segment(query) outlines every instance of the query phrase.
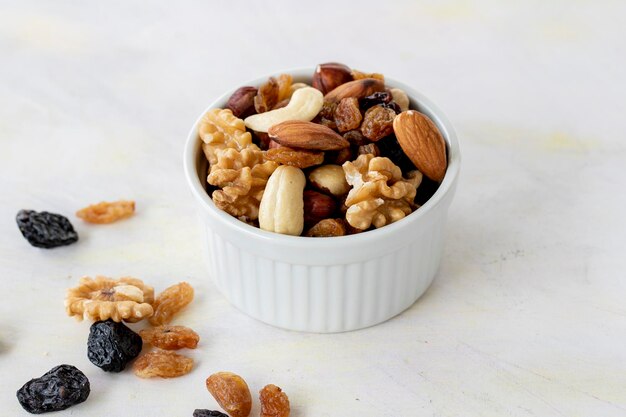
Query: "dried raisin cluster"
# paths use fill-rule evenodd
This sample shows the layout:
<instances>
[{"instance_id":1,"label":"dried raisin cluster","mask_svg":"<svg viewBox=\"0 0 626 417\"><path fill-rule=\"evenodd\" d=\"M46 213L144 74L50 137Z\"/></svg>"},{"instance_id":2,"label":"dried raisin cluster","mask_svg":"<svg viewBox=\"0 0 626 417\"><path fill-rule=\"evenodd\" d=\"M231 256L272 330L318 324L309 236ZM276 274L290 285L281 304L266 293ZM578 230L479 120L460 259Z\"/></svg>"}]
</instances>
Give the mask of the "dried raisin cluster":
<instances>
[{"instance_id":1,"label":"dried raisin cluster","mask_svg":"<svg viewBox=\"0 0 626 417\"><path fill-rule=\"evenodd\" d=\"M170 378L180 376L190 372L193 368L193 359L170 351L182 349L195 349L199 341L199 335L188 327L168 325L178 313L191 303L194 297L194 288L184 281L167 288L155 297L153 288L136 278L126 277L115 279L100 276L94 279L87 277L81 278L79 286L68 290L66 301L66 310L70 316L95 320L91 327L87 345L88 357L92 363L107 372L121 372L134 359L133 370L136 375L143 378L157 377ZM121 322L137 322L148 318L149 325L137 334ZM157 348L140 356L144 343Z\"/></svg>"},{"instance_id":2,"label":"dried raisin cluster","mask_svg":"<svg viewBox=\"0 0 626 417\"><path fill-rule=\"evenodd\" d=\"M399 116L410 112L410 99L403 90L388 87L382 74L360 72L338 62L318 65L313 75L311 85L296 82L287 74L271 77L259 87L245 86L235 91L229 99L225 109L212 109L206 116L228 110L231 126L237 125L238 135L250 135L251 141L244 146L254 149L254 159L248 158L248 164L233 164L229 171L224 171L213 154L207 153L209 165L208 183L218 188L208 187L216 206L247 223L274 232L313 237L343 236L381 227L406 217L432 196L441 180L439 174L446 166L445 144L435 125L408 118L399 121ZM373 166L385 166L392 171L366 171L350 168L364 155L374 159ZM293 185L301 175L292 170L276 169L282 165L294 167L305 175L304 188ZM365 192L380 190L382 185L405 191L401 193ZM241 176L240 167L263 174ZM247 149L232 150L233 158L242 155ZM219 183L215 182L215 172L228 179ZM206 144L208 140L201 125L199 135ZM429 150L434 138L437 142L435 151ZM321 169L325 171L323 176L313 174ZM271 171L262 168L272 162ZM271 181L276 175L284 179Z\"/></svg>"}]
</instances>

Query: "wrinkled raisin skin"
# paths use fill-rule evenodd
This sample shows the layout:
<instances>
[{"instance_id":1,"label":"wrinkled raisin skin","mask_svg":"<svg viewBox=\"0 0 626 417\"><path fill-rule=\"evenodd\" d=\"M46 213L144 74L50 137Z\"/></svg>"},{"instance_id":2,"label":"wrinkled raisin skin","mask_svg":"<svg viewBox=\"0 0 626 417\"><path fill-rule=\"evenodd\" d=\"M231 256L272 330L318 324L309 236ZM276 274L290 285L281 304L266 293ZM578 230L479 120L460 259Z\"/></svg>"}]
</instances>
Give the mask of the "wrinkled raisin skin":
<instances>
[{"instance_id":1,"label":"wrinkled raisin skin","mask_svg":"<svg viewBox=\"0 0 626 417\"><path fill-rule=\"evenodd\" d=\"M408 172L416 169L415 165L412 162L406 155L400 146L394 134L376 142L376 144L380 152L380 156L387 157L395 164L400 167L403 173L408 173Z\"/></svg>"},{"instance_id":2,"label":"wrinkled raisin skin","mask_svg":"<svg viewBox=\"0 0 626 417\"><path fill-rule=\"evenodd\" d=\"M396 113L392 110L384 107L380 105L376 105L367 110L364 116L361 127L361 131L364 136L370 140L375 142L393 133L393 121L396 115Z\"/></svg>"},{"instance_id":3,"label":"wrinkled raisin skin","mask_svg":"<svg viewBox=\"0 0 626 417\"><path fill-rule=\"evenodd\" d=\"M48 412L63 410L85 401L88 397L90 393L90 384L88 378L79 370L75 366L63 364L52 369L39 378L32 379L21 387L17 392L17 398L23 408L30 413L35 414L40 414Z\"/></svg>"},{"instance_id":4,"label":"wrinkled raisin skin","mask_svg":"<svg viewBox=\"0 0 626 417\"><path fill-rule=\"evenodd\" d=\"M390 93L386 91L376 92L369 96L363 98L358 101L362 110L366 110L370 108L375 105L388 103L393 99Z\"/></svg>"},{"instance_id":5,"label":"wrinkled raisin skin","mask_svg":"<svg viewBox=\"0 0 626 417\"><path fill-rule=\"evenodd\" d=\"M358 99L353 97L349 97L341 100L337 106L334 113L334 119L338 130L343 133L358 128L360 125L363 117L360 111L359 106Z\"/></svg>"},{"instance_id":6,"label":"wrinkled raisin skin","mask_svg":"<svg viewBox=\"0 0 626 417\"><path fill-rule=\"evenodd\" d=\"M168 350L176 350L184 348L195 349L199 341L199 337L197 333L188 327L182 326L175 326L164 325L153 328L145 329L140 331L140 335L144 342L158 348Z\"/></svg>"},{"instance_id":7,"label":"wrinkled raisin skin","mask_svg":"<svg viewBox=\"0 0 626 417\"><path fill-rule=\"evenodd\" d=\"M284 165L290 165L302 169L321 164L324 162L324 152L295 149L284 146L279 146L281 147L272 148L265 152L265 157L267 160L274 161Z\"/></svg>"},{"instance_id":8,"label":"wrinkled raisin skin","mask_svg":"<svg viewBox=\"0 0 626 417\"><path fill-rule=\"evenodd\" d=\"M254 98L254 107L258 113L263 113L270 110L278 103L279 95L279 91L280 87L276 78L270 77L267 82L262 85L258 90L256 95Z\"/></svg>"},{"instance_id":9,"label":"wrinkled raisin skin","mask_svg":"<svg viewBox=\"0 0 626 417\"><path fill-rule=\"evenodd\" d=\"M222 408L232 417L246 417L250 414L252 403L251 395L247 384L240 376L230 372L218 372L208 377L206 381L206 386L208 390Z\"/></svg>"},{"instance_id":10,"label":"wrinkled raisin skin","mask_svg":"<svg viewBox=\"0 0 626 417\"><path fill-rule=\"evenodd\" d=\"M219 411L204 409L196 409L193 414L193 417L229 417L228 415L223 413Z\"/></svg>"},{"instance_id":11,"label":"wrinkled raisin skin","mask_svg":"<svg viewBox=\"0 0 626 417\"><path fill-rule=\"evenodd\" d=\"M160 293L153 304L154 314L149 320L152 325L156 326L169 323L175 315L190 303L192 302L194 295L194 289L186 282L181 282L171 286Z\"/></svg>"},{"instance_id":12,"label":"wrinkled raisin skin","mask_svg":"<svg viewBox=\"0 0 626 417\"><path fill-rule=\"evenodd\" d=\"M351 145L358 146L360 146L365 145L369 143L369 139L368 141L359 130L352 130L343 134L343 137L351 143Z\"/></svg>"},{"instance_id":13,"label":"wrinkled raisin skin","mask_svg":"<svg viewBox=\"0 0 626 417\"><path fill-rule=\"evenodd\" d=\"M281 388L272 384L267 385L260 391L259 395L261 406L261 417L288 417L290 413L290 405L289 400L286 394L282 392Z\"/></svg>"},{"instance_id":14,"label":"wrinkled raisin skin","mask_svg":"<svg viewBox=\"0 0 626 417\"><path fill-rule=\"evenodd\" d=\"M20 210L15 218L19 229L23 235L32 246L48 249L63 246L69 245L78 241L78 235L69 220L65 217L61 215L47 212L38 212L31 210Z\"/></svg>"},{"instance_id":15,"label":"wrinkled raisin skin","mask_svg":"<svg viewBox=\"0 0 626 417\"><path fill-rule=\"evenodd\" d=\"M91 362L106 372L120 372L125 369L126 365L140 354L143 345L142 338L136 333L122 323L118 323L110 320L96 322L91 326L88 341L88 357Z\"/></svg>"},{"instance_id":16,"label":"wrinkled raisin skin","mask_svg":"<svg viewBox=\"0 0 626 417\"><path fill-rule=\"evenodd\" d=\"M392 101L391 102L382 104L380 105L384 108L390 109L394 111L397 114L401 113L401 111L402 111L400 107L396 102Z\"/></svg>"},{"instance_id":17,"label":"wrinkled raisin skin","mask_svg":"<svg viewBox=\"0 0 626 417\"><path fill-rule=\"evenodd\" d=\"M135 211L135 201L123 201L107 202L102 202L88 206L76 212L76 216L89 223L98 224L108 224L132 216Z\"/></svg>"},{"instance_id":18,"label":"wrinkled raisin skin","mask_svg":"<svg viewBox=\"0 0 626 417\"><path fill-rule=\"evenodd\" d=\"M172 378L179 377L188 373L193 369L193 359L176 353L171 351L166 351L159 350L147 353L139 357L133 364L133 370L136 376L143 378L151 378L155 377L168 378Z\"/></svg>"}]
</instances>

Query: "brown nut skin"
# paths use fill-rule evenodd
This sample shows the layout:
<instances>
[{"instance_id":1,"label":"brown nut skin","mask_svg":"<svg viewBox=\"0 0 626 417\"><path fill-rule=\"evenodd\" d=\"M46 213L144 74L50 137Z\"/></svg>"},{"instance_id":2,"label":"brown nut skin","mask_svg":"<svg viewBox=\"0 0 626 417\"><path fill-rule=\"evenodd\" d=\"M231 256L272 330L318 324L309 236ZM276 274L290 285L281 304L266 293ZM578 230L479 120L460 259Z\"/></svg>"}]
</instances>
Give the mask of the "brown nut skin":
<instances>
[{"instance_id":1,"label":"brown nut skin","mask_svg":"<svg viewBox=\"0 0 626 417\"><path fill-rule=\"evenodd\" d=\"M240 376L230 372L217 372L207 378L206 383L207 390L209 391L221 407L232 417L246 417L250 414L252 403L251 394L247 384Z\"/></svg>"},{"instance_id":2,"label":"brown nut skin","mask_svg":"<svg viewBox=\"0 0 626 417\"><path fill-rule=\"evenodd\" d=\"M422 173L434 181L441 182L444 178L447 167L447 158L445 141L440 131L431 119L426 115L414 110L408 110L397 115L393 121L393 129L400 145L405 154Z\"/></svg>"},{"instance_id":3,"label":"brown nut skin","mask_svg":"<svg viewBox=\"0 0 626 417\"><path fill-rule=\"evenodd\" d=\"M320 91L324 94L334 89L340 85L353 80L350 68L343 64L332 62L318 65L316 68L312 78L312 86Z\"/></svg>"},{"instance_id":4,"label":"brown nut skin","mask_svg":"<svg viewBox=\"0 0 626 417\"><path fill-rule=\"evenodd\" d=\"M256 111L254 107L254 98L257 94L257 87L243 86L238 89L232 94L227 103L226 107L232 111L233 115L239 118L244 118L255 113Z\"/></svg>"},{"instance_id":5,"label":"brown nut skin","mask_svg":"<svg viewBox=\"0 0 626 417\"><path fill-rule=\"evenodd\" d=\"M337 208L337 203L332 197L313 190L305 190L303 194L304 204L304 221L306 225L311 225L317 223L322 220L333 216Z\"/></svg>"},{"instance_id":6,"label":"brown nut skin","mask_svg":"<svg viewBox=\"0 0 626 417\"><path fill-rule=\"evenodd\" d=\"M312 122L297 120L288 120L272 126L268 129L269 137L280 144L288 147L302 149L322 151L338 150L349 147L350 143L340 135L328 127Z\"/></svg>"},{"instance_id":7,"label":"brown nut skin","mask_svg":"<svg viewBox=\"0 0 626 417\"><path fill-rule=\"evenodd\" d=\"M373 93L385 90L385 86L384 81L372 78L366 78L358 80L352 81L343 84L326 94L324 98L324 101L339 102L344 98L352 97L359 98L363 98L373 94Z\"/></svg>"}]
</instances>

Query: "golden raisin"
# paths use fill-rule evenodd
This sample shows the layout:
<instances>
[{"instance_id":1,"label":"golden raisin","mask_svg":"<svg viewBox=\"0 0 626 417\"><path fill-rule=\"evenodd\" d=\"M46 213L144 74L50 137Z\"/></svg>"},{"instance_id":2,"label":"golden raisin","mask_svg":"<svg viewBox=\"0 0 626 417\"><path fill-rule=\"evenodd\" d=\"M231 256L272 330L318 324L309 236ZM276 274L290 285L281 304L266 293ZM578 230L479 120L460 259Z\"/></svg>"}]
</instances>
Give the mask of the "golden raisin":
<instances>
[{"instance_id":1,"label":"golden raisin","mask_svg":"<svg viewBox=\"0 0 626 417\"><path fill-rule=\"evenodd\" d=\"M278 82L274 77L270 77L267 82L262 85L258 90L257 94L254 98L254 106L258 114L271 110L279 101L279 95L280 87Z\"/></svg>"},{"instance_id":2,"label":"golden raisin","mask_svg":"<svg viewBox=\"0 0 626 417\"><path fill-rule=\"evenodd\" d=\"M149 320L152 325L156 326L169 323L175 315L192 301L194 296L194 290L187 282L181 282L171 286L160 293L153 304L154 314Z\"/></svg>"},{"instance_id":3,"label":"golden raisin","mask_svg":"<svg viewBox=\"0 0 626 417\"><path fill-rule=\"evenodd\" d=\"M324 152L320 151L298 150L283 146L272 148L265 152L265 158L270 161L274 161L281 164L293 166L301 169L322 164L324 160Z\"/></svg>"},{"instance_id":4,"label":"golden raisin","mask_svg":"<svg viewBox=\"0 0 626 417\"><path fill-rule=\"evenodd\" d=\"M328 218L324 219L317 223L306 232L305 236L310 237L326 237L341 236L346 235L346 227L345 222L341 219L332 219Z\"/></svg>"},{"instance_id":5,"label":"golden raisin","mask_svg":"<svg viewBox=\"0 0 626 417\"><path fill-rule=\"evenodd\" d=\"M247 384L240 376L230 372L218 372L208 377L206 381L206 386L208 390L222 408L232 417L246 417L250 414L252 403L250 391Z\"/></svg>"},{"instance_id":6,"label":"golden raisin","mask_svg":"<svg viewBox=\"0 0 626 417\"><path fill-rule=\"evenodd\" d=\"M352 70L351 74L354 80L358 80L362 79L371 78L379 80L384 82L384 75L379 73L365 73L355 69L353 70Z\"/></svg>"},{"instance_id":7,"label":"golden raisin","mask_svg":"<svg viewBox=\"0 0 626 417\"><path fill-rule=\"evenodd\" d=\"M396 115L395 111L391 109L376 105L367 110L364 116L361 127L361 131L364 136L372 141L377 141L393 133L393 121Z\"/></svg>"},{"instance_id":8,"label":"golden raisin","mask_svg":"<svg viewBox=\"0 0 626 417\"><path fill-rule=\"evenodd\" d=\"M333 101L324 101L323 104L322 108L319 113L318 116L322 118L329 119L334 119L334 116L337 105L337 102Z\"/></svg>"},{"instance_id":9,"label":"golden raisin","mask_svg":"<svg viewBox=\"0 0 626 417\"><path fill-rule=\"evenodd\" d=\"M164 378L172 378L184 375L191 371L194 363L193 359L176 353L171 351L158 350L144 354L137 359L133 365L133 371L138 377L145 378L159 377Z\"/></svg>"},{"instance_id":10,"label":"golden raisin","mask_svg":"<svg viewBox=\"0 0 626 417\"><path fill-rule=\"evenodd\" d=\"M167 350L176 350L184 348L195 349L199 341L199 336L196 332L189 328L184 326L177 326L164 325L142 330L139 333L144 343L150 344L155 347Z\"/></svg>"},{"instance_id":11,"label":"golden raisin","mask_svg":"<svg viewBox=\"0 0 626 417\"><path fill-rule=\"evenodd\" d=\"M278 102L272 109L273 110L274 110L285 107L289 104L290 100L290 98L286 98Z\"/></svg>"},{"instance_id":12,"label":"golden raisin","mask_svg":"<svg viewBox=\"0 0 626 417\"><path fill-rule=\"evenodd\" d=\"M352 130L343 134L343 137L350 142L351 145L360 146L365 145L370 142L369 141L368 139L364 137L360 130Z\"/></svg>"},{"instance_id":13,"label":"golden raisin","mask_svg":"<svg viewBox=\"0 0 626 417\"><path fill-rule=\"evenodd\" d=\"M335 122L334 117L335 111L337 107L337 102L331 101L324 101L322 108L316 117L313 122L321 124L334 130L338 128Z\"/></svg>"},{"instance_id":14,"label":"golden raisin","mask_svg":"<svg viewBox=\"0 0 626 417\"><path fill-rule=\"evenodd\" d=\"M89 223L102 224L112 223L112 222L132 216L135 210L135 201L122 201L110 202L101 202L84 208L76 212L76 216Z\"/></svg>"},{"instance_id":15,"label":"golden raisin","mask_svg":"<svg viewBox=\"0 0 626 417\"><path fill-rule=\"evenodd\" d=\"M337 106L334 113L334 118L337 128L341 132L345 132L356 129L360 126L362 119L362 115L359 108L359 102L357 98L353 97L348 97L341 100Z\"/></svg>"},{"instance_id":16,"label":"golden raisin","mask_svg":"<svg viewBox=\"0 0 626 417\"><path fill-rule=\"evenodd\" d=\"M378 147L375 143L369 143L371 144L363 145L358 147L358 153L359 155L364 154L371 154L375 156L376 157L381 156L381 153Z\"/></svg>"},{"instance_id":17,"label":"golden raisin","mask_svg":"<svg viewBox=\"0 0 626 417\"><path fill-rule=\"evenodd\" d=\"M278 76L277 85L278 83L278 93L277 102L280 102L290 98L292 93L292 88L293 79L291 75L287 74L282 74Z\"/></svg>"},{"instance_id":18,"label":"golden raisin","mask_svg":"<svg viewBox=\"0 0 626 417\"><path fill-rule=\"evenodd\" d=\"M289 400L286 394L282 392L281 388L272 384L268 384L260 391L261 417L288 417L290 413L290 405Z\"/></svg>"}]
</instances>

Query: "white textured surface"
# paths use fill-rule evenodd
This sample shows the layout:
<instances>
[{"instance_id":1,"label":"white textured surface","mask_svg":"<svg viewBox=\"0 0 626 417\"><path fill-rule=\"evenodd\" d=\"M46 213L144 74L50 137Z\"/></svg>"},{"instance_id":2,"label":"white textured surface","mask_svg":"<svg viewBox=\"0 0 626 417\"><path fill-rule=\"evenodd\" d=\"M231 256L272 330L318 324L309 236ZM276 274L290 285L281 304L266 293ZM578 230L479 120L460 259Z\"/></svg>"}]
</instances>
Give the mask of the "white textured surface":
<instances>
[{"instance_id":1,"label":"white textured surface","mask_svg":"<svg viewBox=\"0 0 626 417\"><path fill-rule=\"evenodd\" d=\"M621 2L553 1L505 2L337 2L295 3L137 2L0 1L0 275L3 301L0 305L0 403L3 416L23 416L13 392L25 381L65 361L84 369L92 381L93 393L84 405L54 415L190 416L193 408L216 405L203 386L207 374L224 368L244 375L254 391L271 381L289 392L296 416L625 416L626 412L626 271L624 209L626 84L623 80L626 6ZM457 129L464 155L462 178L450 212L443 262L437 278L423 298L402 315L382 325L354 333L327 335L289 333L258 323L232 308L209 281L201 254L203 235L181 169L182 144L190 124L211 98L246 79L283 67L308 65L338 59L357 68L378 70L400 80L410 80L445 111ZM89 326L66 318L62 308L63 291L83 274L133 274L161 288L179 279L195 284L199 298L177 321L197 328L204 340L194 355L198 368L187 377L170 381L141 381L131 374L107 375L90 365L83 350ZM69 215L88 202L123 197L136 198L139 212L132 220L102 228L74 222L82 238L79 245L47 252L29 247L17 233L13 218L19 208L47 209Z\"/></svg>"}]
</instances>

